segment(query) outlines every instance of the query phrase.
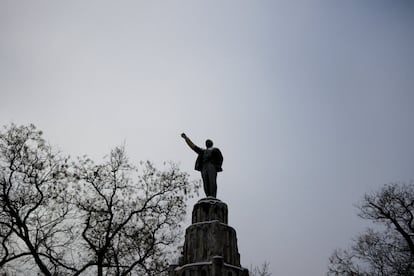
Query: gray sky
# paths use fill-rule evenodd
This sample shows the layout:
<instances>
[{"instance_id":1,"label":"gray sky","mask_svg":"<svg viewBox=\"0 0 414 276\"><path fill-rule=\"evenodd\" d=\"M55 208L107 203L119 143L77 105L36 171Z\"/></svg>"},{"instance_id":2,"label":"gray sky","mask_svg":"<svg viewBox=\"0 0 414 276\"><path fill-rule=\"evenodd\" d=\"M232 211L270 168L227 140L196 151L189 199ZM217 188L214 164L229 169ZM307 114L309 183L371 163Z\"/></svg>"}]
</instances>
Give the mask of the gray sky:
<instances>
[{"instance_id":1,"label":"gray sky","mask_svg":"<svg viewBox=\"0 0 414 276\"><path fill-rule=\"evenodd\" d=\"M242 264L247 267L269 261L274 275L323 275L326 271L329 256L336 247L345 247L367 225L357 217L354 206L363 194L392 181L409 181L414 179L414 1L98 1L15 1L1 0L0 5L0 124L16 123L21 124L33 123L43 130L47 139L63 151L73 156L87 154L99 160L113 147L125 143L130 157L135 162L148 159L160 165L164 160L176 161L195 178L200 176L193 169L195 156L179 136L184 130L196 144L203 145L205 138L211 138L224 154L223 172L218 177L218 197L229 205L229 222L237 231Z\"/></svg>"}]
</instances>

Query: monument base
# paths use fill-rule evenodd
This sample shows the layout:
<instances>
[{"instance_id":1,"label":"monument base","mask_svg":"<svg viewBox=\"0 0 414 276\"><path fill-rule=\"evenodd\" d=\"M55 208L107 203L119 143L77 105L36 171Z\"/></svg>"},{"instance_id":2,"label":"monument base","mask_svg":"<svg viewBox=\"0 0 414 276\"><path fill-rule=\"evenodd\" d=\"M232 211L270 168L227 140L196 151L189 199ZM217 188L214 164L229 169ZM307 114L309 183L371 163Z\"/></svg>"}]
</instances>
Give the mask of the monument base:
<instances>
[{"instance_id":1,"label":"monument base","mask_svg":"<svg viewBox=\"0 0 414 276\"><path fill-rule=\"evenodd\" d=\"M178 264L171 265L169 271L169 276L249 276L248 270L240 266L240 256L238 251L237 242L236 231L227 224L228 218L227 204L214 197L208 197L198 201L193 208L192 217L192 224L186 230L185 241L182 254Z\"/></svg>"}]
</instances>

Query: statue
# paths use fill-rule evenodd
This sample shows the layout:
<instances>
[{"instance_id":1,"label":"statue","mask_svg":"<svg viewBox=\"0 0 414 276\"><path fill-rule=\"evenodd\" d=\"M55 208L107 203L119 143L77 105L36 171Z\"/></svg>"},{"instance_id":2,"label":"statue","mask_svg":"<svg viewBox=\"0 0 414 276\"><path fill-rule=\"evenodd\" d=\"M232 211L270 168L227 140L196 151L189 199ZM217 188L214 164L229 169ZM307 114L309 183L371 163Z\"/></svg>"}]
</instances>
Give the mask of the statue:
<instances>
[{"instance_id":1,"label":"statue","mask_svg":"<svg viewBox=\"0 0 414 276\"><path fill-rule=\"evenodd\" d=\"M216 197L217 191L217 182L216 184L217 173L222 171L223 156L218 148L214 148L212 140L206 140L206 149L203 149L197 146L187 137L185 133L180 134L185 140L189 147L193 150L198 154L195 165L195 169L201 172L203 183L205 193L207 197L209 196Z\"/></svg>"}]
</instances>

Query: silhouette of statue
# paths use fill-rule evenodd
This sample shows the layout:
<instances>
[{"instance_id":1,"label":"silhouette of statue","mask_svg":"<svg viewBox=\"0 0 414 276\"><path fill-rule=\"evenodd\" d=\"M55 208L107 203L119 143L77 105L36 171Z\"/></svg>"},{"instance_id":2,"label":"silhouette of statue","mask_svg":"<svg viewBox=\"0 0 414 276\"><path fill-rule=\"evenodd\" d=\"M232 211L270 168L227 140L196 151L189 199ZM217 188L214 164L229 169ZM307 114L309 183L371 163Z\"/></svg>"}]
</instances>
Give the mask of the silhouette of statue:
<instances>
[{"instance_id":1,"label":"silhouette of statue","mask_svg":"<svg viewBox=\"0 0 414 276\"><path fill-rule=\"evenodd\" d=\"M195 169L201 172L203 183L205 193L207 197L209 196L216 197L217 191L217 182L216 184L217 173L222 171L223 156L218 148L214 148L212 140L206 140L206 149L203 149L197 146L187 137L185 133L181 133L181 137L184 138L189 147L193 150L198 154L195 165Z\"/></svg>"}]
</instances>

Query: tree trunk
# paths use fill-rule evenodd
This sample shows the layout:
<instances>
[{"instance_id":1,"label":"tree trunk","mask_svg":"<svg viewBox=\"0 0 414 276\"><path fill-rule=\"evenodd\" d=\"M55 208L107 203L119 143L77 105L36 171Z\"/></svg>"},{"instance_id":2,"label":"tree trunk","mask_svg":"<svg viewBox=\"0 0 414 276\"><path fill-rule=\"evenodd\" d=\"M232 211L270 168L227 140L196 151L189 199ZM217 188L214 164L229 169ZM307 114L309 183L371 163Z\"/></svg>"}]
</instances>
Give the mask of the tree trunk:
<instances>
[{"instance_id":1,"label":"tree trunk","mask_svg":"<svg viewBox=\"0 0 414 276\"><path fill-rule=\"evenodd\" d=\"M97 276L103 276L103 256L102 258L99 254L98 256L97 263Z\"/></svg>"}]
</instances>

